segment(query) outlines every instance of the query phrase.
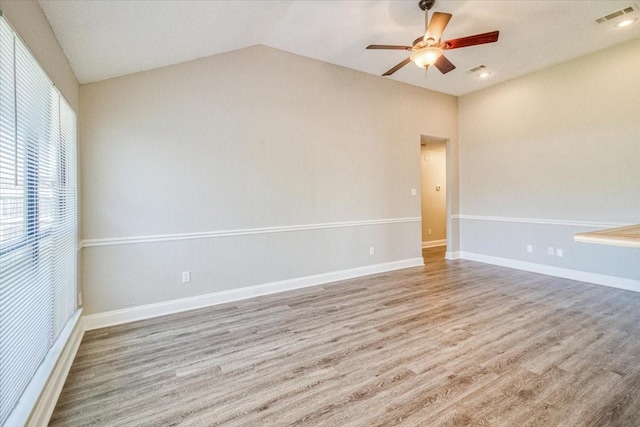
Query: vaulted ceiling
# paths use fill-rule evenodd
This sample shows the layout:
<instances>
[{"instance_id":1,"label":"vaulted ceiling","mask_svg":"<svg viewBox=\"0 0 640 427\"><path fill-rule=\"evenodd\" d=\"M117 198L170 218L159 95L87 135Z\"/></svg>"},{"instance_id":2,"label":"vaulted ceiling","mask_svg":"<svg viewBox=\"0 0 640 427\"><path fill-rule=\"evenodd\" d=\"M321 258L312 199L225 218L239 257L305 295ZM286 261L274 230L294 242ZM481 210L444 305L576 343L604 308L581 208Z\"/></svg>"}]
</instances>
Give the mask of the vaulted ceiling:
<instances>
[{"instance_id":1,"label":"vaulted ceiling","mask_svg":"<svg viewBox=\"0 0 640 427\"><path fill-rule=\"evenodd\" d=\"M368 44L387 44L408 45L424 32L424 13L419 9L417 0L290 0L208 1L130 0L126 1L80 0L38 0L81 83L93 82L261 44L372 74L379 75L407 57L407 51L365 50ZM458 67L444 76L434 68L427 73L410 63L389 78L452 95L461 95L633 39L640 37L640 21L622 29L615 26L623 17L596 24L597 18L631 6L635 10L624 17L640 18L639 6L631 1L606 0L592 1L564 0L437 0L431 12L445 12L454 14L442 38L451 39L496 30L500 31L499 42L448 51L446 57ZM482 80L467 70L484 64L493 75ZM256 73L260 73L260 64L256 64Z\"/></svg>"}]
</instances>

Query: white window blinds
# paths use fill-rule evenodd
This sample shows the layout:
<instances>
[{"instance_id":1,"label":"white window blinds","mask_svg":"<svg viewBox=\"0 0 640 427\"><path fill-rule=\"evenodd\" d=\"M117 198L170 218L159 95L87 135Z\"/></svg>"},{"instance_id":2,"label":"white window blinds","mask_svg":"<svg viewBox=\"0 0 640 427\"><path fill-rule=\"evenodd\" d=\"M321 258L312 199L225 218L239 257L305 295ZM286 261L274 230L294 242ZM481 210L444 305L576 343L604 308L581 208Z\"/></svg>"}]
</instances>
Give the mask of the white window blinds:
<instances>
[{"instance_id":1,"label":"white window blinds","mask_svg":"<svg viewBox=\"0 0 640 427\"><path fill-rule=\"evenodd\" d=\"M75 114L53 85L46 74L6 21L0 15L0 425L4 424L50 349L76 309L76 247L77 235L76 216L76 121Z\"/></svg>"}]
</instances>

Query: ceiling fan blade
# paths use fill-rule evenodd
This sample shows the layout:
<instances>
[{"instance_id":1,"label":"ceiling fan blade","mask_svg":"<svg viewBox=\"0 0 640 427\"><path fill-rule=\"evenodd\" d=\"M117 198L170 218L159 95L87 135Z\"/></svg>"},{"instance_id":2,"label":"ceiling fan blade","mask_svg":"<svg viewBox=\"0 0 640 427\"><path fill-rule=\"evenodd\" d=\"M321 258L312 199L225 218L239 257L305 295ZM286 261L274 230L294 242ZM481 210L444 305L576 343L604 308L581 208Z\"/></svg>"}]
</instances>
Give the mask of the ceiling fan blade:
<instances>
[{"instance_id":1,"label":"ceiling fan blade","mask_svg":"<svg viewBox=\"0 0 640 427\"><path fill-rule=\"evenodd\" d=\"M483 44L497 42L499 35L499 31L495 31L461 38L448 40L443 43L442 49L448 50L471 46Z\"/></svg>"},{"instance_id":2,"label":"ceiling fan blade","mask_svg":"<svg viewBox=\"0 0 640 427\"><path fill-rule=\"evenodd\" d=\"M437 69L443 74L445 74L451 71L456 68L454 64L453 64L443 55L442 54L434 64Z\"/></svg>"},{"instance_id":3,"label":"ceiling fan blade","mask_svg":"<svg viewBox=\"0 0 640 427\"><path fill-rule=\"evenodd\" d=\"M376 49L395 50L411 50L412 48L408 46L392 45L370 45L365 48L367 49Z\"/></svg>"},{"instance_id":4,"label":"ceiling fan blade","mask_svg":"<svg viewBox=\"0 0 640 427\"><path fill-rule=\"evenodd\" d=\"M425 35L424 40L426 41L431 38L437 43L441 38L443 32L452 16L452 14L446 13L435 12L432 16Z\"/></svg>"},{"instance_id":5,"label":"ceiling fan blade","mask_svg":"<svg viewBox=\"0 0 640 427\"><path fill-rule=\"evenodd\" d=\"M391 75L412 61L411 60L410 58L406 58L406 59L395 66L383 74L382 76L387 76Z\"/></svg>"}]
</instances>

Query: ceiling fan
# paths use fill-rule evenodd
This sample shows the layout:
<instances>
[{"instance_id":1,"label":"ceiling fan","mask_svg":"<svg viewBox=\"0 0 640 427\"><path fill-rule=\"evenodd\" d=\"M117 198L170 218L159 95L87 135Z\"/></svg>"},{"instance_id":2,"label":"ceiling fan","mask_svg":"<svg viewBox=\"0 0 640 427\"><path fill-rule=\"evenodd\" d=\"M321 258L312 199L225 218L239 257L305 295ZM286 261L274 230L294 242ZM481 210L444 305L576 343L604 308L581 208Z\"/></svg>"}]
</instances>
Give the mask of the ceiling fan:
<instances>
[{"instance_id":1,"label":"ceiling fan","mask_svg":"<svg viewBox=\"0 0 640 427\"><path fill-rule=\"evenodd\" d=\"M434 12L429 22L428 15L429 11L433 6L436 0L420 0L418 4L421 10L425 11L425 34L417 38L411 46L389 45L370 45L365 49L406 50L412 52L409 57L381 75L386 76L391 75L412 61L419 67L427 69L433 64L441 73L445 74L457 68L443 55L442 51L483 44L497 42L499 35L499 31L495 31L454 39L442 41L441 36L453 14Z\"/></svg>"}]
</instances>

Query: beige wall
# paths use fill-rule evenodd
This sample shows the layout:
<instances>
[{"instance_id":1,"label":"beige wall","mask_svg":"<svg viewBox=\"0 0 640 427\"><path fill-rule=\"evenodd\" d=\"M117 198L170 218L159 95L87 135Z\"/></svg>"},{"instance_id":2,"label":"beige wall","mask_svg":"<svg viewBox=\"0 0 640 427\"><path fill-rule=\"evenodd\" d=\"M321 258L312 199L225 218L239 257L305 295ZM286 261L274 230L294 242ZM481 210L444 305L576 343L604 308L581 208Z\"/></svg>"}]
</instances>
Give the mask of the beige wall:
<instances>
[{"instance_id":1,"label":"beige wall","mask_svg":"<svg viewBox=\"0 0 640 427\"><path fill-rule=\"evenodd\" d=\"M426 140L421 148L421 155L420 159L421 165L422 223L422 242L427 243L446 239L446 194L447 190L446 179L446 142L440 141ZM440 186L440 190L436 189Z\"/></svg>"},{"instance_id":2,"label":"beige wall","mask_svg":"<svg viewBox=\"0 0 640 427\"><path fill-rule=\"evenodd\" d=\"M78 112L79 100L79 87L78 82L63 51L58 42L41 8L35 0L0 0L0 10L38 60L56 86L67 100L72 109Z\"/></svg>"},{"instance_id":3,"label":"beige wall","mask_svg":"<svg viewBox=\"0 0 640 427\"><path fill-rule=\"evenodd\" d=\"M502 84L460 98L460 122L461 144L460 152L461 212L465 214L490 215L593 221L632 222L640 220L640 176L638 165L640 157L640 80L637 72L640 67L640 39L575 60Z\"/></svg>"},{"instance_id":4,"label":"beige wall","mask_svg":"<svg viewBox=\"0 0 640 427\"><path fill-rule=\"evenodd\" d=\"M448 96L262 46L250 48L138 74L81 86L81 110L83 210L83 240L107 239L83 250L85 310L94 313L357 267L420 257L420 220L364 226L264 233L264 228L420 217L420 197L411 195L411 188L420 189L420 134L447 136L457 145L457 98ZM115 237L160 236L159 241L173 234L262 229L258 234L196 240L113 245ZM192 284L180 284L180 272L192 271ZM375 246L375 255L369 255L369 246Z\"/></svg>"},{"instance_id":5,"label":"beige wall","mask_svg":"<svg viewBox=\"0 0 640 427\"><path fill-rule=\"evenodd\" d=\"M573 243L573 233L599 227L598 223L640 223L640 78L640 40L634 40L603 51L561 64L460 98L460 181L461 249L465 251L635 279L640 279L640 255L637 250ZM547 247L564 249L563 257L547 255ZM487 219L487 217L507 217L521 222L508 222ZM533 253L524 252L527 244L535 246ZM552 220L544 224L539 220Z\"/></svg>"}]
</instances>

